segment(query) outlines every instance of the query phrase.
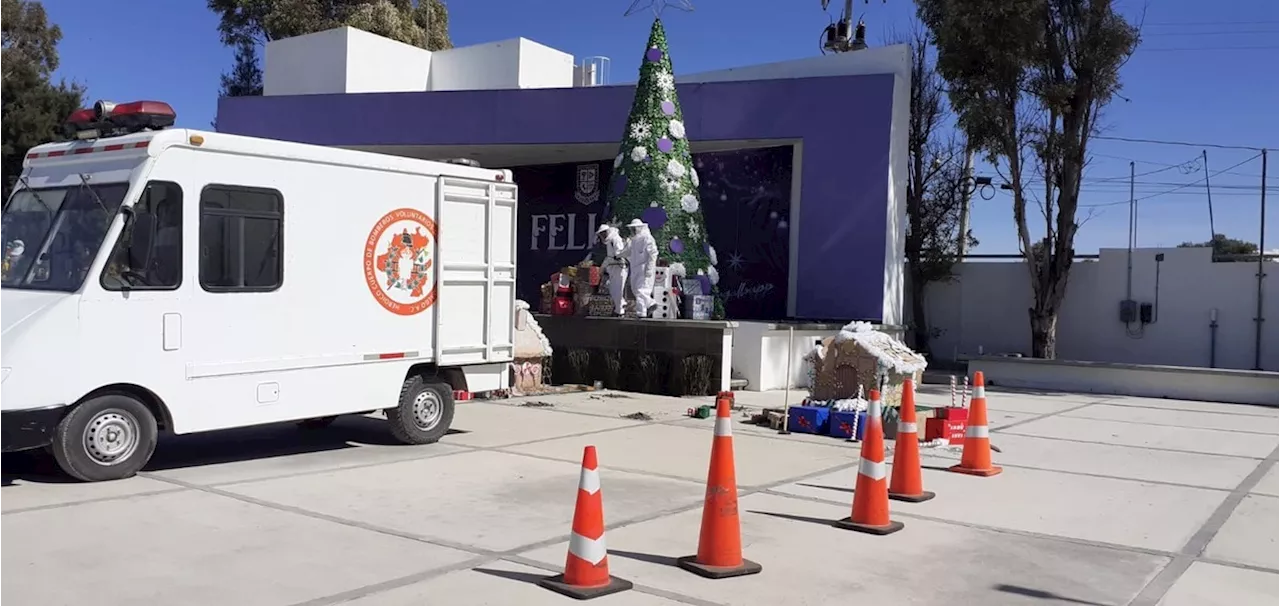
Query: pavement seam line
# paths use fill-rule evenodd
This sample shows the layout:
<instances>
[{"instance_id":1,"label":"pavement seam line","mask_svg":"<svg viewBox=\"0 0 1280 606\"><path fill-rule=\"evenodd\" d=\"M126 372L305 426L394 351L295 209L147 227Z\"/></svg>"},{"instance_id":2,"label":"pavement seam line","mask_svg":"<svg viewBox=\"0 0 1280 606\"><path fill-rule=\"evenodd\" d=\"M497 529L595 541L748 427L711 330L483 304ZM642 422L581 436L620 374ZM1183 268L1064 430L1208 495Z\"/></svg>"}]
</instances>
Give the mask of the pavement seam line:
<instances>
[{"instance_id":1,"label":"pavement seam line","mask_svg":"<svg viewBox=\"0 0 1280 606\"><path fill-rule=\"evenodd\" d=\"M1065 417L1075 419L1110 422L1145 426L1189 429L1233 433L1239 433L1257 435L1275 435L1275 430L1261 431L1245 429L1233 429L1206 427L1193 425L1183 425L1167 423L1159 423L1108 418L1093 417L1084 415L1068 415L1064 414Z\"/></svg>"},{"instance_id":2,"label":"pavement seam line","mask_svg":"<svg viewBox=\"0 0 1280 606\"><path fill-rule=\"evenodd\" d=\"M1275 465L1280 457L1280 448L1276 448L1254 468L1219 505L1185 544L1176 556L1161 570L1128 602L1128 606L1156 606L1173 587L1194 562L1199 561L1205 550L1250 492Z\"/></svg>"},{"instance_id":3,"label":"pavement seam line","mask_svg":"<svg viewBox=\"0 0 1280 606\"><path fill-rule=\"evenodd\" d=\"M1041 533L1011 528L1006 528L931 516L904 511L897 509L892 512L893 516L932 522L997 533L1013 535L1044 540L1064 542L1085 546L1124 552L1170 558L1175 557L1175 553L1157 549L1105 542L1066 536ZM765 494L778 497L835 506L849 506L844 501L806 495L800 495L769 490Z\"/></svg>"},{"instance_id":4,"label":"pavement seam line","mask_svg":"<svg viewBox=\"0 0 1280 606\"><path fill-rule=\"evenodd\" d=\"M1167 481L1146 479L1122 476L1109 475L1098 473L1056 469L1008 463L1001 461L1000 466L1006 468L1040 471L1050 473L1057 473L1102 479L1107 479L1133 482L1143 484L1147 484L1231 493L1234 489L1228 488L1214 487ZM922 451L921 457L929 457L935 460L944 460L953 464L960 458L947 458L926 454Z\"/></svg>"},{"instance_id":5,"label":"pavement seam line","mask_svg":"<svg viewBox=\"0 0 1280 606\"><path fill-rule=\"evenodd\" d=\"M434 579L457 571L466 570L497 560L495 556L479 556L466 559L456 563L434 568L395 578L354 588L337 593L295 603L290 606L327 606L351 601L379 593L393 590Z\"/></svg>"},{"instance_id":6,"label":"pavement seam line","mask_svg":"<svg viewBox=\"0 0 1280 606\"><path fill-rule=\"evenodd\" d=\"M1092 440L1086 440L1053 436L1047 436L1014 432L1001 432L1006 435L1088 444L1095 444L1161 452L1168 452L1208 456L1212 456L1251 460L1262 462L1266 457L1217 453L1201 451L1194 451L1160 447L1142 446Z\"/></svg>"},{"instance_id":7,"label":"pavement seam line","mask_svg":"<svg viewBox=\"0 0 1280 606\"><path fill-rule=\"evenodd\" d=\"M4 512L0 515L10 515L65 508L69 507L142 497L161 495L186 491L189 488L179 487L154 490L130 494L107 496L75 501L49 504L13 509Z\"/></svg>"},{"instance_id":8,"label":"pavement seam line","mask_svg":"<svg viewBox=\"0 0 1280 606\"><path fill-rule=\"evenodd\" d=\"M1237 417L1246 417L1276 420L1280 417L1270 414L1258 414L1247 412L1229 411L1199 410L1188 408L1177 408L1125 403L1114 405L1125 408L1140 408L1165 412L1188 412L1202 414L1225 415ZM1187 400L1173 400L1176 401L1195 402L1199 404L1222 404L1244 408L1275 409L1275 406L1256 404L1216 402ZM1117 397L1116 401L1123 401L1122 397ZM1130 397L1144 397L1142 396L1126 396Z\"/></svg>"},{"instance_id":9,"label":"pavement seam line","mask_svg":"<svg viewBox=\"0 0 1280 606\"><path fill-rule=\"evenodd\" d=\"M1041 414L1017 421L998 426L992 427L989 431L999 431L1013 427L1026 424L1086 408L1102 402L1090 402L1083 404L1067 408L1060 410ZM1009 412L1020 412L1018 411L1006 411Z\"/></svg>"},{"instance_id":10,"label":"pavement seam line","mask_svg":"<svg viewBox=\"0 0 1280 606\"><path fill-rule=\"evenodd\" d=\"M481 556L468 561L480 560L484 562L515 557L523 558L518 554L568 542L569 535L565 534L515 547L504 551L495 551L441 541L316 512L201 486L191 486L193 490L201 491L284 512L405 539L473 554ZM319 606L338 603L378 593L422 581L412 580L397 584L397 578L314 599L294 606ZM616 531L630 526L692 511L704 505L704 499L699 498L696 502L628 519L618 523L606 525L606 531ZM856 465L856 460L840 465L762 485L757 488L739 491L740 498L752 494L765 492L773 488L838 471ZM432 573L448 566L401 577L400 581L421 576L427 579L435 577ZM381 587L357 595L353 594L373 587ZM462 569L461 564L446 572ZM707 602L689 602L685 603L700 605ZM661 595L667 599L674 599L668 595ZM546 569L547 564L540 564L541 568Z\"/></svg>"}]
</instances>

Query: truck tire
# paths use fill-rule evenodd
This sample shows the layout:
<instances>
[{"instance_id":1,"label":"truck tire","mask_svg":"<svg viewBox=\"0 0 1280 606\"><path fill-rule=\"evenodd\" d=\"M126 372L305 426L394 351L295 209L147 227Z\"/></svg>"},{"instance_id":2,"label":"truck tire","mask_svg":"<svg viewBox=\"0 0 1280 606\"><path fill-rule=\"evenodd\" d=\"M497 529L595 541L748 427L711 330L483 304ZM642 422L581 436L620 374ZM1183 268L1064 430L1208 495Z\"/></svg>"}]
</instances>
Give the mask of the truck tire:
<instances>
[{"instance_id":1,"label":"truck tire","mask_svg":"<svg viewBox=\"0 0 1280 606\"><path fill-rule=\"evenodd\" d=\"M73 408L55 428L51 450L56 461L64 472L76 479L88 482L115 480L133 476L148 462L154 451L158 433L156 420L148 408L136 399L122 394L107 394L90 399Z\"/></svg>"},{"instance_id":2,"label":"truck tire","mask_svg":"<svg viewBox=\"0 0 1280 606\"><path fill-rule=\"evenodd\" d=\"M416 375L408 378L403 383L398 406L385 410L392 435L398 440L406 444L418 445L435 443L448 432L454 413L454 404L451 386L434 377L424 377Z\"/></svg>"}]
</instances>

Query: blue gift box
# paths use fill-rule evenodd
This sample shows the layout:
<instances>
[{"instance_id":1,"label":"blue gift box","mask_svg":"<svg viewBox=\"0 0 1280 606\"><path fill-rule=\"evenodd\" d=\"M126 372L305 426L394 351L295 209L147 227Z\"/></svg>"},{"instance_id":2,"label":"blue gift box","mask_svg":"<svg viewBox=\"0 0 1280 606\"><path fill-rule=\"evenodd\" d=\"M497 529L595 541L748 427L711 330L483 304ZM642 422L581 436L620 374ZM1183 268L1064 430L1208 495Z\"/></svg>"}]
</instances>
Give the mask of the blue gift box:
<instances>
[{"instance_id":1,"label":"blue gift box","mask_svg":"<svg viewBox=\"0 0 1280 606\"><path fill-rule=\"evenodd\" d=\"M829 424L829 436L848 439L853 436L853 429L856 425L856 440L862 440L866 421L866 411L848 411L842 412L831 412Z\"/></svg>"},{"instance_id":2,"label":"blue gift box","mask_svg":"<svg viewBox=\"0 0 1280 606\"><path fill-rule=\"evenodd\" d=\"M791 406L788 411L788 430L796 433L825 434L828 430L828 423L831 410L826 407L804 406Z\"/></svg>"}]
</instances>

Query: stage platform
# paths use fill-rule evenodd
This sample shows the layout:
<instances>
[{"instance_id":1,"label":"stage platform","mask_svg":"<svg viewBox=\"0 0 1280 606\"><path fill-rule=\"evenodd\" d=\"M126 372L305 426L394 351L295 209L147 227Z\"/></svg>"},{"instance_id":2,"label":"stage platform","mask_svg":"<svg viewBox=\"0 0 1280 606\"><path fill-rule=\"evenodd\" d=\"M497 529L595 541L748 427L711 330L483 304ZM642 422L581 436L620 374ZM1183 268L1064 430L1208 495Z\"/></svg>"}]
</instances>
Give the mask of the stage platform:
<instances>
[{"instance_id":1,"label":"stage platform","mask_svg":"<svg viewBox=\"0 0 1280 606\"><path fill-rule=\"evenodd\" d=\"M608 388L672 395L710 395L730 388L733 334L739 322L677 319L621 318L535 314L535 318L554 349L551 380L555 384L574 382L589 384L599 381ZM695 375L710 374L706 383L687 373ZM708 358L687 362L686 358Z\"/></svg>"}]
</instances>

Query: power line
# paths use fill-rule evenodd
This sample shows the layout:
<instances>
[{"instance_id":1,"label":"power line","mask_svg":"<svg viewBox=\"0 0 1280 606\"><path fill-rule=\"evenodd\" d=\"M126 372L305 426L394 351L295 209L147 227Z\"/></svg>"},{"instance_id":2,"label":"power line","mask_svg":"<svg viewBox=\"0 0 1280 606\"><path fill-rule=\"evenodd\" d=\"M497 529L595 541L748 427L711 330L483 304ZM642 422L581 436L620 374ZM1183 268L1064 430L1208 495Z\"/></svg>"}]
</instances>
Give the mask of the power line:
<instances>
[{"instance_id":1,"label":"power line","mask_svg":"<svg viewBox=\"0 0 1280 606\"><path fill-rule=\"evenodd\" d=\"M1162 166L1170 168L1176 168L1185 166L1187 164L1172 164L1136 159L1128 157L1099 153L1090 151L1089 156L1135 162L1139 164L1146 164L1156 166ZM1226 172L1222 174L1227 174L1255 179L1259 179L1262 176L1258 174L1235 172ZM1280 175L1268 175L1267 180L1280 180ZM1188 162L1193 163L1200 161L1198 158ZM1197 165L1194 170L1188 172L1193 172L1200 169Z\"/></svg>"},{"instance_id":2,"label":"power line","mask_svg":"<svg viewBox=\"0 0 1280 606\"><path fill-rule=\"evenodd\" d=\"M1181 184L1167 191L1151 194L1130 200L1124 200L1108 203L1080 205L1079 206L1092 208L1114 206L1122 204L1127 204L1160 196L1172 193L1185 188L1198 185L1202 183L1202 178L1195 181ZM1261 153L1256 155L1220 171L1211 174L1210 176L1215 176L1227 170L1236 168L1261 157Z\"/></svg>"},{"instance_id":3,"label":"power line","mask_svg":"<svg viewBox=\"0 0 1280 606\"><path fill-rule=\"evenodd\" d=\"M1201 143L1178 141L1123 137L1095 135L1093 139L1136 143L1166 145L1178 146L1201 147L1255 151L1259 151L1264 148L1235 145L1228 145L1208 143ZM1274 152L1275 148L1266 148Z\"/></svg>"}]
</instances>

